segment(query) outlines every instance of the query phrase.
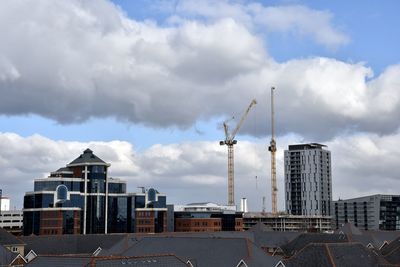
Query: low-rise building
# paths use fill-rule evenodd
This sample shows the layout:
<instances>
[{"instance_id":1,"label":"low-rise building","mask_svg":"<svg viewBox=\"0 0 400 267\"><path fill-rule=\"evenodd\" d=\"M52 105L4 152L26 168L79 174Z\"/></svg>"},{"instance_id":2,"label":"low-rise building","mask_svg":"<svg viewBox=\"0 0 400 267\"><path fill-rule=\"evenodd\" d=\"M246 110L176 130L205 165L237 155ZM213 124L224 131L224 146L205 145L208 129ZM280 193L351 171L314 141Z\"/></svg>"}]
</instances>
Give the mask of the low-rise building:
<instances>
[{"instance_id":1,"label":"low-rise building","mask_svg":"<svg viewBox=\"0 0 400 267\"><path fill-rule=\"evenodd\" d=\"M386 195L376 194L362 197L343 200L341 199L334 201L333 208L334 219L333 220L334 226L337 230L342 225L346 223L351 222L360 229L371 230L400 230L400 195Z\"/></svg>"},{"instance_id":2,"label":"low-rise building","mask_svg":"<svg viewBox=\"0 0 400 267\"><path fill-rule=\"evenodd\" d=\"M2 195L2 191L0 188L0 228L2 228L15 235L19 235L22 233L23 219L23 214L22 210L10 209L10 198Z\"/></svg>"},{"instance_id":3,"label":"low-rise building","mask_svg":"<svg viewBox=\"0 0 400 267\"><path fill-rule=\"evenodd\" d=\"M22 210L9 210L7 211L1 211L0 216L0 228L2 228L15 235L18 235L22 233L23 219L23 214Z\"/></svg>"},{"instance_id":4,"label":"low-rise building","mask_svg":"<svg viewBox=\"0 0 400 267\"><path fill-rule=\"evenodd\" d=\"M194 203L186 205L178 205L174 206L174 228L175 232L200 232L207 231L211 232L222 231L243 231L243 225L242 212L237 212L235 206L223 206L213 203L207 202L205 203Z\"/></svg>"}]
</instances>

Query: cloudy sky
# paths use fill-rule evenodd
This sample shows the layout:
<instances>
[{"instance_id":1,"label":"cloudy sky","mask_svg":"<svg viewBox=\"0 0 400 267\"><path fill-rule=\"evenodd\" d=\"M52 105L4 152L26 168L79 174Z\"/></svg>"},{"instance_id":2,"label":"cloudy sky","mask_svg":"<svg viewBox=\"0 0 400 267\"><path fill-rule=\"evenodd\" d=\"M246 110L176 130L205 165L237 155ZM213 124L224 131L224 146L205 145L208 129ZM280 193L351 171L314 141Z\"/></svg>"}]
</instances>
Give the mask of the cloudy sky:
<instances>
[{"instance_id":1,"label":"cloudy sky","mask_svg":"<svg viewBox=\"0 0 400 267\"><path fill-rule=\"evenodd\" d=\"M235 195L237 204L241 197L248 197L250 210L261 210L263 195L270 210L270 157L267 148L270 138L269 116L270 86L276 86L276 110L277 122L279 209L284 209L283 150L290 144L304 142L319 142L327 145L332 152L334 199L354 197L374 193L399 194L400 177L396 167L400 162L400 54L398 50L400 32L399 1L365 1L361 4L327 1L165 0L89 0L5 0L0 3L0 186L16 208L22 207L24 192L33 190L33 179L46 177L50 172L67 164L89 147L101 158L111 163L110 174L128 181L128 191L135 192L138 186L154 187L167 195L168 202L179 204L202 201L227 203L227 148L218 144L224 137L222 122L228 119L231 130L254 97L258 103L252 110L237 136L238 143L235 148Z\"/></svg>"}]
</instances>

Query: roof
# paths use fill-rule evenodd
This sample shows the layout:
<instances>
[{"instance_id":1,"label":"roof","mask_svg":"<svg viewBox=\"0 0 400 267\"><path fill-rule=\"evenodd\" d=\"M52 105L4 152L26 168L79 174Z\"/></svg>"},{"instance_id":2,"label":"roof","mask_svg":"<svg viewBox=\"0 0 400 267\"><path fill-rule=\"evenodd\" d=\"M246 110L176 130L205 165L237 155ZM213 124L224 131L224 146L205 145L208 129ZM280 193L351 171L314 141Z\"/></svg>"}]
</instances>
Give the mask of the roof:
<instances>
[{"instance_id":1,"label":"roof","mask_svg":"<svg viewBox=\"0 0 400 267\"><path fill-rule=\"evenodd\" d=\"M312 233L302 233L294 239L287 244L282 246L281 247L284 252L286 256L291 256L301 250L308 245L312 243L339 243L348 242L348 239L346 235L342 234L334 234Z\"/></svg>"},{"instance_id":2,"label":"roof","mask_svg":"<svg viewBox=\"0 0 400 267\"><path fill-rule=\"evenodd\" d=\"M268 226L263 223L259 221L256 224L251 227L248 231L260 233L258 232L267 232L274 231L272 227Z\"/></svg>"},{"instance_id":3,"label":"roof","mask_svg":"<svg viewBox=\"0 0 400 267\"><path fill-rule=\"evenodd\" d=\"M295 238L301 234L301 232L291 232L293 231L285 232L275 231L270 227L261 222L256 222L258 223L254 225L247 231L253 233L254 237L254 241L257 246L261 248L267 248L265 247L274 248L280 247L288 243Z\"/></svg>"},{"instance_id":4,"label":"roof","mask_svg":"<svg viewBox=\"0 0 400 267\"><path fill-rule=\"evenodd\" d=\"M314 149L319 148L317 149L322 149L322 147L326 147L327 146L322 144L316 143L309 143L307 144L301 144L289 145L289 150L301 150L310 149Z\"/></svg>"},{"instance_id":5,"label":"roof","mask_svg":"<svg viewBox=\"0 0 400 267\"><path fill-rule=\"evenodd\" d=\"M357 267L380 266L383 262L381 258L371 250L365 248L362 244L356 243L341 243L319 244L313 243L308 245L292 257L282 261L286 267L299 266L308 266L312 267L329 266L348 266Z\"/></svg>"},{"instance_id":6,"label":"roof","mask_svg":"<svg viewBox=\"0 0 400 267\"><path fill-rule=\"evenodd\" d=\"M154 255L156 256L148 255L150 256L134 257L122 257L100 258L92 258L91 264L93 264L96 266L103 266L107 267L112 266L124 266L126 265L138 267L166 267L164 266L173 267L187 267L186 263L173 255Z\"/></svg>"},{"instance_id":7,"label":"roof","mask_svg":"<svg viewBox=\"0 0 400 267\"><path fill-rule=\"evenodd\" d=\"M163 233L151 234L151 236L166 237L186 237L209 238L246 238L253 242L254 242L254 233L247 231L219 231L217 232L167 232ZM98 254L101 256L105 256L120 255L130 247L138 242L142 239L149 236L149 234L137 233L131 233L125 235L123 239L122 239L109 249L104 249Z\"/></svg>"},{"instance_id":8,"label":"roof","mask_svg":"<svg viewBox=\"0 0 400 267\"><path fill-rule=\"evenodd\" d=\"M360 229L355 226L352 222L348 222L348 223L343 224L339 229L334 232L339 233L343 233L347 235L362 235L362 233Z\"/></svg>"},{"instance_id":9,"label":"roof","mask_svg":"<svg viewBox=\"0 0 400 267\"><path fill-rule=\"evenodd\" d=\"M389 262L393 264L400 264L400 237L391 242L383 248L382 247L381 254L388 262Z\"/></svg>"},{"instance_id":10,"label":"roof","mask_svg":"<svg viewBox=\"0 0 400 267\"><path fill-rule=\"evenodd\" d=\"M90 255L94 252L100 247L104 249L110 248L126 236L122 234L100 234L96 235L89 234L87 235L59 235L37 236L24 236L20 238L26 243L26 251L32 250L38 255L51 255L74 254L83 254Z\"/></svg>"},{"instance_id":11,"label":"roof","mask_svg":"<svg viewBox=\"0 0 400 267\"><path fill-rule=\"evenodd\" d=\"M0 245L24 245L25 243L18 238L7 231L5 229L1 228L0 229Z\"/></svg>"},{"instance_id":12,"label":"roof","mask_svg":"<svg viewBox=\"0 0 400 267\"><path fill-rule=\"evenodd\" d=\"M54 267L78 267L87 266L87 265L90 261L90 257L76 256L67 256L57 255L59 256L51 255L39 255L31 261L25 265L25 266Z\"/></svg>"},{"instance_id":13,"label":"roof","mask_svg":"<svg viewBox=\"0 0 400 267\"><path fill-rule=\"evenodd\" d=\"M68 172L73 172L70 168L66 167L62 167L60 168L53 173Z\"/></svg>"},{"instance_id":14,"label":"roof","mask_svg":"<svg viewBox=\"0 0 400 267\"><path fill-rule=\"evenodd\" d=\"M4 246L0 245L0 266L7 266L19 255L17 254L12 252L6 248Z\"/></svg>"},{"instance_id":15,"label":"roof","mask_svg":"<svg viewBox=\"0 0 400 267\"><path fill-rule=\"evenodd\" d=\"M398 237L400 237L400 231L390 231L372 230L368 230L368 231L357 228L354 224L350 222L343 225L337 230L336 229L335 233L342 233L346 234L349 241L352 242L358 242L367 247L369 243L376 249L380 249L384 242L388 243L392 241Z\"/></svg>"},{"instance_id":16,"label":"roof","mask_svg":"<svg viewBox=\"0 0 400 267\"><path fill-rule=\"evenodd\" d=\"M270 256L265 253L252 242L245 238L218 238L196 237L144 237L121 254L124 256L134 256L154 254L173 254L185 261L189 260L197 266L230 266L236 266L242 259L250 266L274 266L279 260L279 258Z\"/></svg>"},{"instance_id":17,"label":"roof","mask_svg":"<svg viewBox=\"0 0 400 267\"><path fill-rule=\"evenodd\" d=\"M68 166L75 165L79 165L87 163L97 163L101 165L108 165L108 164L94 154L93 155L93 151L88 148L77 158L67 165Z\"/></svg>"},{"instance_id":18,"label":"roof","mask_svg":"<svg viewBox=\"0 0 400 267\"><path fill-rule=\"evenodd\" d=\"M67 255L42 255L38 256L25 266L39 266L64 267L75 266L79 267L86 266L121 266L150 267L162 267L166 266L171 267L187 267L186 263L173 255L159 255L151 256L153 255L138 257L91 257L87 256Z\"/></svg>"}]
</instances>

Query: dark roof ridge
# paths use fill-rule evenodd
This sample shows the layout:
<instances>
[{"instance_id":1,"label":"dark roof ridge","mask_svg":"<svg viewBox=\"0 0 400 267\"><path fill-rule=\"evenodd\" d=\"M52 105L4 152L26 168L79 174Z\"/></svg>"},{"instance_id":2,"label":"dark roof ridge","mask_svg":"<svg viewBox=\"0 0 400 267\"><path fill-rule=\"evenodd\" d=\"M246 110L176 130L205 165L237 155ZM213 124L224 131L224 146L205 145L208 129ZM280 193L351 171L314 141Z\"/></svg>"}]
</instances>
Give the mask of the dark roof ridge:
<instances>
[{"instance_id":1,"label":"dark roof ridge","mask_svg":"<svg viewBox=\"0 0 400 267\"><path fill-rule=\"evenodd\" d=\"M397 246L394 248L389 252L385 254L382 253L383 256L385 257L390 255L397 250L400 249L400 246ZM396 241L395 239L394 241Z\"/></svg>"},{"instance_id":2,"label":"dark roof ridge","mask_svg":"<svg viewBox=\"0 0 400 267\"><path fill-rule=\"evenodd\" d=\"M312 246L319 245L317 246L330 245L335 245L341 244L345 245L352 244L359 244L363 246L360 242L337 242L333 243L315 242L311 242L302 248L298 251L296 251L293 255L289 256L291 257L283 258L285 260L289 260L295 256L299 253L307 248L307 247Z\"/></svg>"},{"instance_id":3,"label":"dark roof ridge","mask_svg":"<svg viewBox=\"0 0 400 267\"><path fill-rule=\"evenodd\" d=\"M173 256L178 258L175 254L171 253L162 253L160 254L146 254L138 256L125 256L119 255L101 256L95 256L92 258L99 259L128 259L137 258L154 257L158 257Z\"/></svg>"},{"instance_id":4,"label":"dark roof ridge","mask_svg":"<svg viewBox=\"0 0 400 267\"><path fill-rule=\"evenodd\" d=\"M335 264L330 250L327 244L325 242L324 246L326 250L328 257L329 260L333 267L336 267L336 264Z\"/></svg>"},{"instance_id":5,"label":"dark roof ridge","mask_svg":"<svg viewBox=\"0 0 400 267\"><path fill-rule=\"evenodd\" d=\"M292 255L286 258L285 259L285 255L282 259L283 260L290 260L296 256L298 255L296 254L298 254L310 246L318 245L322 245L326 243L309 243L298 251L297 251Z\"/></svg>"},{"instance_id":6,"label":"dark roof ridge","mask_svg":"<svg viewBox=\"0 0 400 267\"><path fill-rule=\"evenodd\" d=\"M143 238L141 239L148 238L183 238L200 239L240 239L238 240L245 239L249 239L246 237L232 237L214 236L179 236L181 235L173 236L162 236L151 235L147 236L143 236ZM196 232L194 233L198 233L200 232ZM183 233L182 231L181 233Z\"/></svg>"},{"instance_id":7,"label":"dark roof ridge","mask_svg":"<svg viewBox=\"0 0 400 267\"><path fill-rule=\"evenodd\" d=\"M89 258L93 256L92 254L41 254L37 256L44 257L63 257L67 258L71 257L78 258ZM30 250L33 251L34 253L34 250Z\"/></svg>"}]
</instances>

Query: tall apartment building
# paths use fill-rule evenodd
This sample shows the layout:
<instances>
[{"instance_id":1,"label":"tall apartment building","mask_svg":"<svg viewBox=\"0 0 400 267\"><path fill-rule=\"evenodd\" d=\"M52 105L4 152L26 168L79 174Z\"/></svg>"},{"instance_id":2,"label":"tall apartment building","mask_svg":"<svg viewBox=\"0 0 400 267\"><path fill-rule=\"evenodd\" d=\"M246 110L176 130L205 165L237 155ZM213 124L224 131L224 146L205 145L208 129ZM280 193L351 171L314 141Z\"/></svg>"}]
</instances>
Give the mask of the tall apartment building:
<instances>
[{"instance_id":1,"label":"tall apartment building","mask_svg":"<svg viewBox=\"0 0 400 267\"><path fill-rule=\"evenodd\" d=\"M367 230L400 230L400 195L382 195L378 194L368 196L350 199L334 201L334 212L333 210L334 218L334 224L337 230L344 223L352 222L356 227Z\"/></svg>"},{"instance_id":2,"label":"tall apartment building","mask_svg":"<svg viewBox=\"0 0 400 267\"><path fill-rule=\"evenodd\" d=\"M325 145L313 143L303 144L289 145L289 149L284 151L284 160L285 190L286 210L289 214L296 215L314 215L331 216L332 193L331 160L331 156L330 151L326 150Z\"/></svg>"},{"instance_id":3,"label":"tall apartment building","mask_svg":"<svg viewBox=\"0 0 400 267\"><path fill-rule=\"evenodd\" d=\"M96 156L90 149L86 149L80 156L64 167L52 172L48 178L34 180L34 191L25 193L23 213L24 217L23 226L24 235L36 234L34 235L83 234L118 233L141 232L162 232L166 230L166 196L151 188L140 193L126 193L126 182L119 179L115 179L108 176L108 169L111 164L105 162Z\"/></svg>"}]
</instances>

